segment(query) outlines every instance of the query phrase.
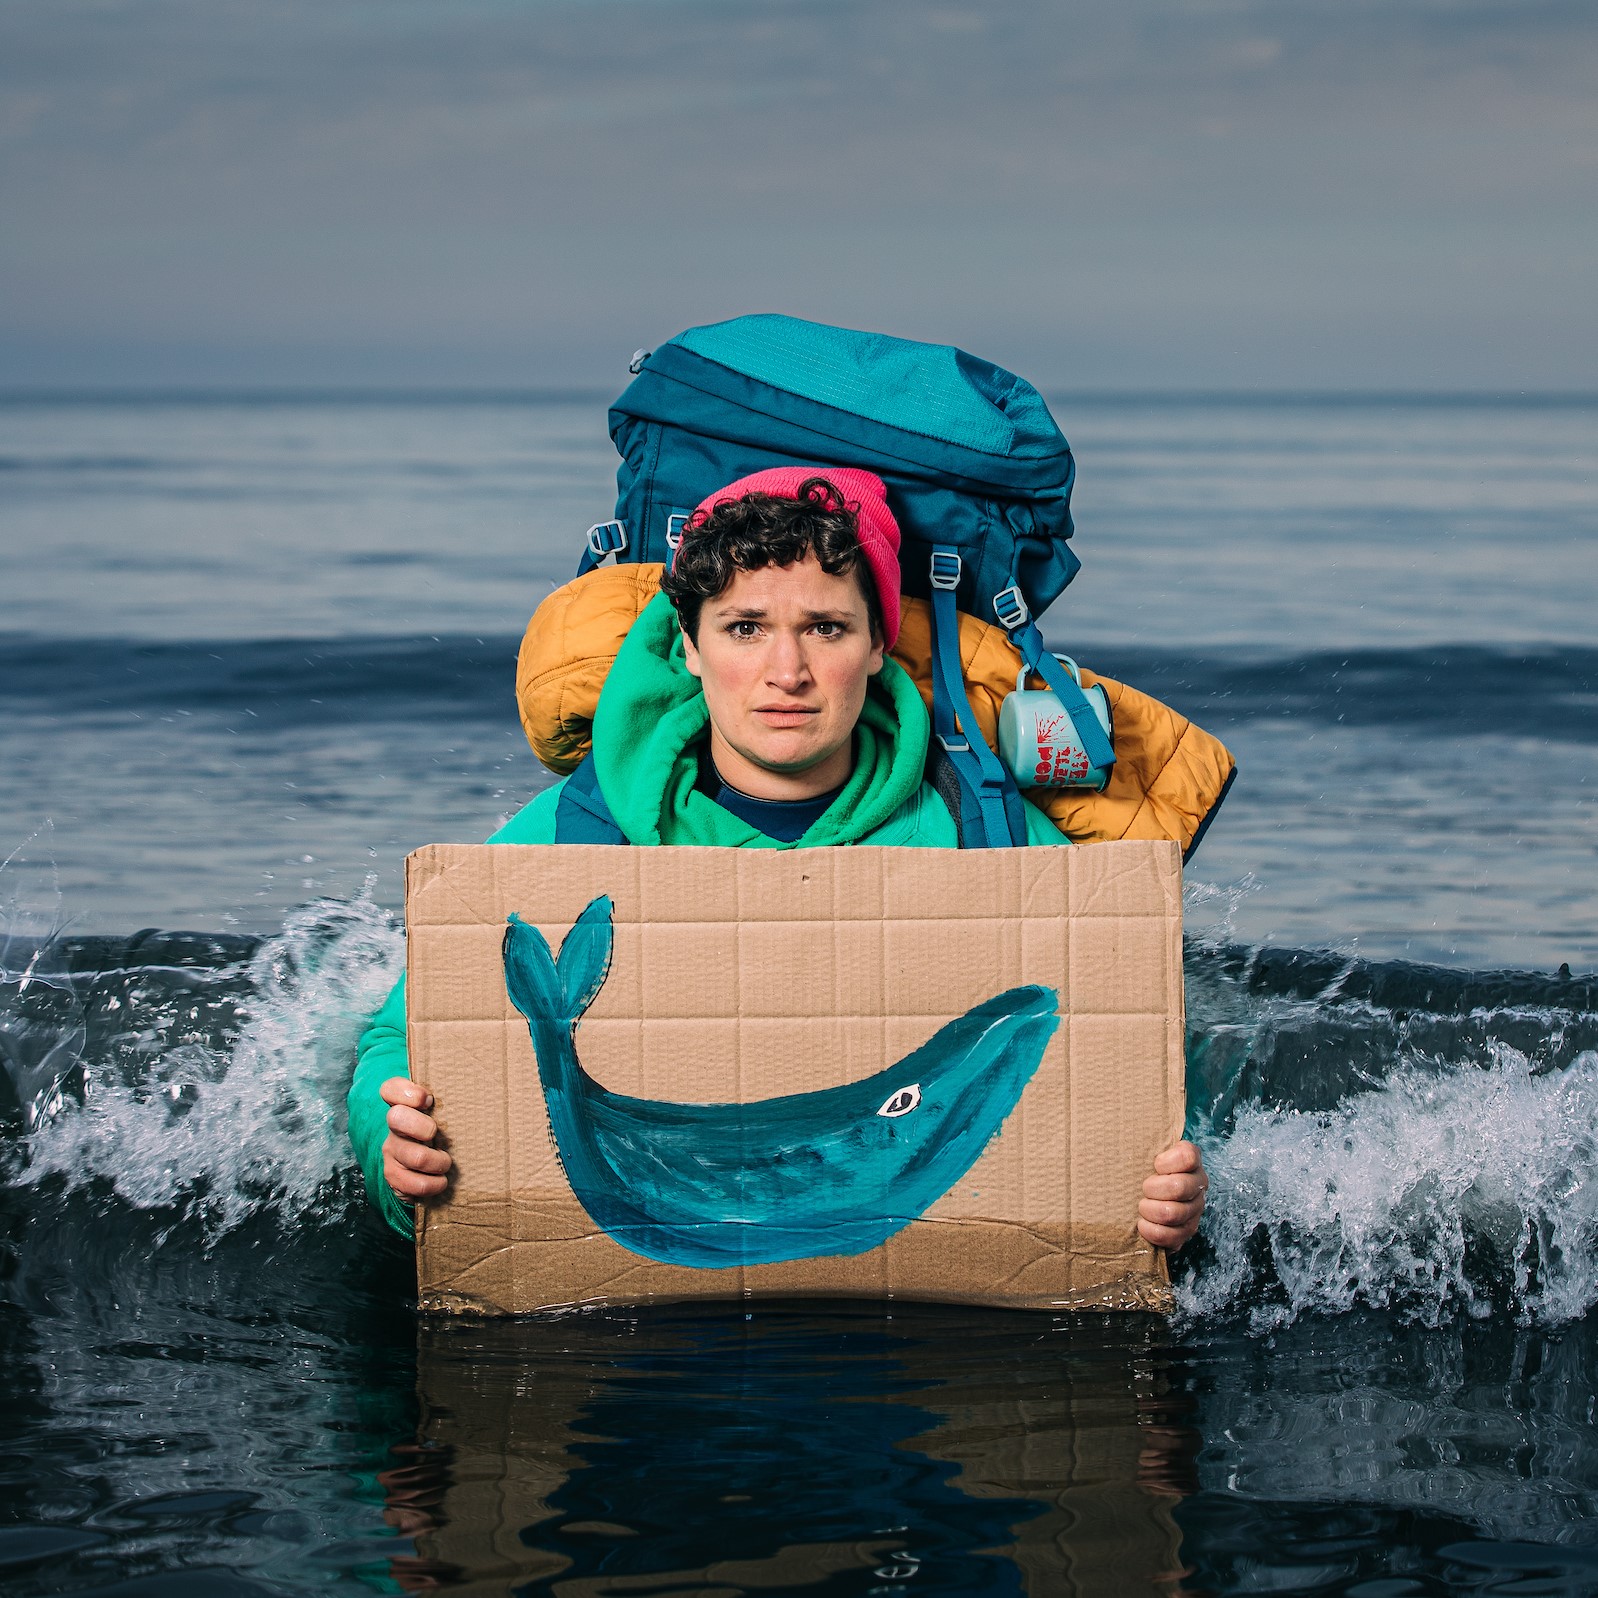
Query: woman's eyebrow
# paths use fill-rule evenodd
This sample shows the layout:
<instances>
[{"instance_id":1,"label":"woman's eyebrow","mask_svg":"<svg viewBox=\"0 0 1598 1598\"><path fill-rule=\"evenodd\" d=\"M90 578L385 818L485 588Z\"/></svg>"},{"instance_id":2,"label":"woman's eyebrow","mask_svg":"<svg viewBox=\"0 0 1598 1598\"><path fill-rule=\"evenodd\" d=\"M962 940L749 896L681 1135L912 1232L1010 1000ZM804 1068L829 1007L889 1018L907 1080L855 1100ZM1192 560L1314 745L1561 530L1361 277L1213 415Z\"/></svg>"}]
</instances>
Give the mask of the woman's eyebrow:
<instances>
[{"instance_id":1,"label":"woman's eyebrow","mask_svg":"<svg viewBox=\"0 0 1598 1598\"><path fill-rule=\"evenodd\" d=\"M719 619L748 620L766 620L770 612L763 606L715 606L710 613ZM814 609L801 612L805 622L826 621L846 623L853 618L848 610L824 609Z\"/></svg>"}]
</instances>

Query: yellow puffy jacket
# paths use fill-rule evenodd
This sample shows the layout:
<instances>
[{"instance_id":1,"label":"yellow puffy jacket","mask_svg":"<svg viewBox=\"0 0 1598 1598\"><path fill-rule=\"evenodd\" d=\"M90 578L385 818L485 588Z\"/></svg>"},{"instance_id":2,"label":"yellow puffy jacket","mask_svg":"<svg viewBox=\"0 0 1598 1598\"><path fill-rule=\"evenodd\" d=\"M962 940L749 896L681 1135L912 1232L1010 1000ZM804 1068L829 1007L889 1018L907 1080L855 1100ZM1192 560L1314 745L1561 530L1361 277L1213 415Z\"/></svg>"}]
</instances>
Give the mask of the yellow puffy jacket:
<instances>
[{"instance_id":1,"label":"yellow puffy jacket","mask_svg":"<svg viewBox=\"0 0 1598 1598\"><path fill-rule=\"evenodd\" d=\"M1235 760L1220 741L1150 696L1083 669L1083 685L1101 684L1110 702L1116 761L1106 789L1027 789L1023 792L1074 842L1172 838L1189 852L1235 776ZM589 751L592 719L601 688L625 636L658 589L661 565L641 563L597 568L554 591L535 611L520 647L516 694L524 730L541 763L560 775L571 772ZM964 614L960 615L960 650L967 688L981 735L996 749L999 705L1015 687L1022 659L1002 629ZM911 598L903 602L901 630L892 655L913 678L931 707L931 614L927 602Z\"/></svg>"}]
</instances>

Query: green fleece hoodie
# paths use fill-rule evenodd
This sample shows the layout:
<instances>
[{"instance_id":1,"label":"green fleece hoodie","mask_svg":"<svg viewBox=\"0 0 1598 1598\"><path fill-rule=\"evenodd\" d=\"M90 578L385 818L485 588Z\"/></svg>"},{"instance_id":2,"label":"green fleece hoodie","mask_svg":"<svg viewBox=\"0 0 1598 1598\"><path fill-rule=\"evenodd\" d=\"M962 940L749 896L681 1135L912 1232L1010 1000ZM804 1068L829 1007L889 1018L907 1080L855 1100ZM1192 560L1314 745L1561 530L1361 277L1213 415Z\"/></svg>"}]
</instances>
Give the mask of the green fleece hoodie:
<instances>
[{"instance_id":1,"label":"green fleece hoodie","mask_svg":"<svg viewBox=\"0 0 1598 1598\"><path fill-rule=\"evenodd\" d=\"M794 843L778 842L732 814L698 789L698 752L709 722L700 682L687 671L676 615L664 595L656 595L633 625L605 682L594 719L593 746L599 786L617 823L631 844L790 848L854 844L921 847L958 847L958 831L944 803L923 779L929 736L929 719L913 681L890 657L871 681L856 732L856 762L852 774L828 810ZM390 1077L408 1075L403 977L363 1032L348 1101L349 1133L369 1194L388 1222L407 1238L413 1234L411 1205L396 1195L381 1175L387 1108L379 1089ZM539 794L486 841L491 844L553 844L561 782ZM1026 805L1029 844L1061 844L1067 841L1041 811Z\"/></svg>"}]
</instances>

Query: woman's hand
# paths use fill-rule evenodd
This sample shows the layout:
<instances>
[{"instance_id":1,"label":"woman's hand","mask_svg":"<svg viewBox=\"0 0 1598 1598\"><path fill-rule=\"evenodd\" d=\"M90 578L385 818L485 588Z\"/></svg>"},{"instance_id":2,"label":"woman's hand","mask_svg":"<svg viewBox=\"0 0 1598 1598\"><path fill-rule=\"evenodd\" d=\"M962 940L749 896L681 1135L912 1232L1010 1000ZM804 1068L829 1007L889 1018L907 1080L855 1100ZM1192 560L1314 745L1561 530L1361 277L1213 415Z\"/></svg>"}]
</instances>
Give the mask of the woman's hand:
<instances>
[{"instance_id":1,"label":"woman's hand","mask_svg":"<svg viewBox=\"0 0 1598 1598\"><path fill-rule=\"evenodd\" d=\"M1171 1252L1181 1248L1197 1233L1209 1184L1199 1149L1189 1141L1181 1141L1162 1151L1155 1159L1154 1173L1144 1180L1139 1208L1138 1231L1147 1242Z\"/></svg>"},{"instance_id":2,"label":"woman's hand","mask_svg":"<svg viewBox=\"0 0 1598 1598\"><path fill-rule=\"evenodd\" d=\"M426 1087L405 1077L393 1077L381 1084L380 1095L390 1107L387 1116L388 1134L382 1146L384 1179L397 1195L410 1201L435 1197L446 1190L453 1161L448 1153L432 1145L438 1133L437 1124L428 1112L433 1108L433 1096Z\"/></svg>"}]
</instances>

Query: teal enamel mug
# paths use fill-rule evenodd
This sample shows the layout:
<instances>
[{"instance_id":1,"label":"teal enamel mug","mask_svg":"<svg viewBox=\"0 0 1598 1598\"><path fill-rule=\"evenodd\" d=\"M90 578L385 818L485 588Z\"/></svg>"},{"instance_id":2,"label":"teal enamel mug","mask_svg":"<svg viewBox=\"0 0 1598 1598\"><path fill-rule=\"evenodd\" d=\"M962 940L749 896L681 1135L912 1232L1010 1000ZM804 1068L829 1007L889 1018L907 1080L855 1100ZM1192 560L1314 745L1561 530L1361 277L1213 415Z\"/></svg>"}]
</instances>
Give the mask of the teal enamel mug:
<instances>
[{"instance_id":1,"label":"teal enamel mug","mask_svg":"<svg viewBox=\"0 0 1598 1598\"><path fill-rule=\"evenodd\" d=\"M1018 676L1016 690L1002 700L998 721L999 754L1022 787L1103 789L1110 778L1109 768L1092 766L1067 712L1052 689L1026 689L1026 669ZM1107 737L1112 735L1111 718L1107 696L1101 686L1095 684L1082 690ZM1056 657L1080 686L1080 669L1067 657Z\"/></svg>"}]
</instances>

